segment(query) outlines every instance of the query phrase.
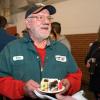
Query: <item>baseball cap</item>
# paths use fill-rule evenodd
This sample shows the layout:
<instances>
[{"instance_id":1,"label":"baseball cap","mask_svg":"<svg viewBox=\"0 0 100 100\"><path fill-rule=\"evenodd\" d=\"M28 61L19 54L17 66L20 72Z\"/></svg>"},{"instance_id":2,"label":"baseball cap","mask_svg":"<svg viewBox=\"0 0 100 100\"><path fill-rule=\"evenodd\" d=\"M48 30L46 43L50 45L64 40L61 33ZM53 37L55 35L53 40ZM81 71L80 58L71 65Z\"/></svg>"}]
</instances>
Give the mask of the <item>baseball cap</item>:
<instances>
[{"instance_id":1,"label":"baseball cap","mask_svg":"<svg viewBox=\"0 0 100 100\"><path fill-rule=\"evenodd\" d=\"M50 5L38 5L34 4L26 11L25 18L27 18L30 14L34 13L35 14L43 10L43 9L47 9L49 11L50 15L52 15L56 13L56 10L54 6Z\"/></svg>"}]
</instances>

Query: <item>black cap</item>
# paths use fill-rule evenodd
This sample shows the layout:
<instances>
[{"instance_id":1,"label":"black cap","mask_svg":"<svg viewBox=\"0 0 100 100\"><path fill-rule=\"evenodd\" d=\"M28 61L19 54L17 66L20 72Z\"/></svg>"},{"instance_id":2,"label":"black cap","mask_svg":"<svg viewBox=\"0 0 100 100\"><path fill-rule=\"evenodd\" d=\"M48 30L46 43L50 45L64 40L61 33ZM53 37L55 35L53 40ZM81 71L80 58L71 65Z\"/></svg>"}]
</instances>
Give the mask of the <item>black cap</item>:
<instances>
[{"instance_id":1,"label":"black cap","mask_svg":"<svg viewBox=\"0 0 100 100\"><path fill-rule=\"evenodd\" d=\"M33 5L26 11L25 18L27 18L30 14L34 13L35 14L43 10L43 9L47 9L49 11L50 15L57 13L56 12L56 10L54 6L50 5Z\"/></svg>"}]
</instances>

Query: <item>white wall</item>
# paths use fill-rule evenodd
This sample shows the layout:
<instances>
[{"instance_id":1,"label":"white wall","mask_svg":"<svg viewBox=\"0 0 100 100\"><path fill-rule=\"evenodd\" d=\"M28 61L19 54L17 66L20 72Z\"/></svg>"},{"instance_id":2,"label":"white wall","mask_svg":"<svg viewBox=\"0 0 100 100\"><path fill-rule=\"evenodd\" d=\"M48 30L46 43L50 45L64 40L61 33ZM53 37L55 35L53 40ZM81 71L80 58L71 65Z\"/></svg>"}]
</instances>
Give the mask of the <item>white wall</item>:
<instances>
[{"instance_id":1,"label":"white wall","mask_svg":"<svg viewBox=\"0 0 100 100\"><path fill-rule=\"evenodd\" d=\"M68 34L83 33L88 33L97 32L98 28L100 24L100 0L69 0L65 2L59 3L55 5L57 9L57 14L55 16L55 20L61 22L62 26L62 34Z\"/></svg>"},{"instance_id":2,"label":"white wall","mask_svg":"<svg viewBox=\"0 0 100 100\"><path fill-rule=\"evenodd\" d=\"M89 33L93 33L98 31L98 28L100 24L100 0L69 0L59 3L54 4L55 8L56 6L57 12L54 16L54 21L59 21L62 25L62 34L78 34L82 33L80 34ZM23 26L23 24L24 12L22 13L17 14L17 18L16 19L18 31L20 33L25 26Z\"/></svg>"},{"instance_id":3,"label":"white wall","mask_svg":"<svg viewBox=\"0 0 100 100\"><path fill-rule=\"evenodd\" d=\"M15 21L16 24L18 33L22 34L22 30L26 29L25 28L25 23L24 22L25 16L25 12L21 13L16 14L16 23Z\"/></svg>"}]
</instances>

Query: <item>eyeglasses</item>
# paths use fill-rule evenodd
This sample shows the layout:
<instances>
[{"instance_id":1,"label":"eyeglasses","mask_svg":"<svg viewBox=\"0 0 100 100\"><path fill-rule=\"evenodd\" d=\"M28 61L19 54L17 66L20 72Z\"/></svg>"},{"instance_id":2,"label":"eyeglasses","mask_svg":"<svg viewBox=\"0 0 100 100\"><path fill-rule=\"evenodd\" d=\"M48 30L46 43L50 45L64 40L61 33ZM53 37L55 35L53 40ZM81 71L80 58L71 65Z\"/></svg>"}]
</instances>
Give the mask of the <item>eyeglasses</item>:
<instances>
[{"instance_id":1,"label":"eyeglasses","mask_svg":"<svg viewBox=\"0 0 100 100\"><path fill-rule=\"evenodd\" d=\"M37 20L40 21L44 21L46 19L50 21L53 19L51 16L46 16L48 17L42 16L31 16L27 18L32 18Z\"/></svg>"}]
</instances>

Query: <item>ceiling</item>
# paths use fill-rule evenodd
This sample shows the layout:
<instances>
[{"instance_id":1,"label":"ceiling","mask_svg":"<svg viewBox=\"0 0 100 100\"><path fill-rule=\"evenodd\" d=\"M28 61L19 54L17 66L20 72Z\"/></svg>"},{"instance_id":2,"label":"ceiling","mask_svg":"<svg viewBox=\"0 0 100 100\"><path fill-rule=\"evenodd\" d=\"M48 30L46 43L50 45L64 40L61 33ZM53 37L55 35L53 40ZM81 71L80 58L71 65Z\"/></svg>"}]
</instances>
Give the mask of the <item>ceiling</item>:
<instances>
[{"instance_id":1,"label":"ceiling","mask_svg":"<svg viewBox=\"0 0 100 100\"><path fill-rule=\"evenodd\" d=\"M52 4L65 1L66 0L0 0L0 15L6 16L10 16L10 15L24 11L32 4L37 3L50 4Z\"/></svg>"}]
</instances>

